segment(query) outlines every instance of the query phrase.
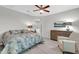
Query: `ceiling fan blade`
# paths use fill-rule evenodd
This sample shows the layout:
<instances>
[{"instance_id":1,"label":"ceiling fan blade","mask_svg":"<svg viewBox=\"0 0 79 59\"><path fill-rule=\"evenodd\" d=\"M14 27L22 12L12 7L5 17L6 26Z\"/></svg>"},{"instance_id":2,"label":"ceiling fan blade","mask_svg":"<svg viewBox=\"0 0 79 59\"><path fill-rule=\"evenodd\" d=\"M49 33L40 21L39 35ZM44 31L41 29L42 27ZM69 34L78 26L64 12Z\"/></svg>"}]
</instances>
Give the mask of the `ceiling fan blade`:
<instances>
[{"instance_id":1,"label":"ceiling fan blade","mask_svg":"<svg viewBox=\"0 0 79 59\"><path fill-rule=\"evenodd\" d=\"M38 8L40 8L40 6L36 5L34 5Z\"/></svg>"},{"instance_id":2,"label":"ceiling fan blade","mask_svg":"<svg viewBox=\"0 0 79 59\"><path fill-rule=\"evenodd\" d=\"M45 10L43 11L48 12L49 12L51 11Z\"/></svg>"},{"instance_id":3,"label":"ceiling fan blade","mask_svg":"<svg viewBox=\"0 0 79 59\"><path fill-rule=\"evenodd\" d=\"M32 11L39 11L39 9L35 10Z\"/></svg>"},{"instance_id":4,"label":"ceiling fan blade","mask_svg":"<svg viewBox=\"0 0 79 59\"><path fill-rule=\"evenodd\" d=\"M41 9L45 9L51 6L48 5L44 7Z\"/></svg>"}]
</instances>

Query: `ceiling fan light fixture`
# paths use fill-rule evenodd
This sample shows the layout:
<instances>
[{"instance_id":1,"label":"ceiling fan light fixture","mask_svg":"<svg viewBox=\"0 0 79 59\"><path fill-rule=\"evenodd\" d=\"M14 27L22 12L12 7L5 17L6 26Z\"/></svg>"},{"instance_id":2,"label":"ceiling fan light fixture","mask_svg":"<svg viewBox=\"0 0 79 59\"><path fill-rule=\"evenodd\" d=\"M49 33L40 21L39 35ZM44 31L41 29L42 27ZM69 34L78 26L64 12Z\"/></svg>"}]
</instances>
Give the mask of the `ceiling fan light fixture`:
<instances>
[{"instance_id":1,"label":"ceiling fan light fixture","mask_svg":"<svg viewBox=\"0 0 79 59\"><path fill-rule=\"evenodd\" d=\"M41 10L40 9L40 13L43 13L45 11Z\"/></svg>"}]
</instances>

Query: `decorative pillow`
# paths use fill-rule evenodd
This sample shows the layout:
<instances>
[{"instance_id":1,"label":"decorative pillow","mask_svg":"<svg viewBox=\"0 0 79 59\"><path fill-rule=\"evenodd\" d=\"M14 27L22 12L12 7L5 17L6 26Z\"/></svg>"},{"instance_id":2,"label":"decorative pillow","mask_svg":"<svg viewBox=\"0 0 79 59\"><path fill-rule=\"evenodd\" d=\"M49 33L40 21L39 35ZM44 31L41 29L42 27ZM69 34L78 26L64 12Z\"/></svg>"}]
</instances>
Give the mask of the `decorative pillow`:
<instances>
[{"instance_id":1,"label":"decorative pillow","mask_svg":"<svg viewBox=\"0 0 79 59\"><path fill-rule=\"evenodd\" d=\"M31 29L31 33L32 32L36 33L36 29Z\"/></svg>"},{"instance_id":2,"label":"decorative pillow","mask_svg":"<svg viewBox=\"0 0 79 59\"><path fill-rule=\"evenodd\" d=\"M19 32L23 33L27 33L29 31L27 30L22 30Z\"/></svg>"},{"instance_id":3,"label":"decorative pillow","mask_svg":"<svg viewBox=\"0 0 79 59\"><path fill-rule=\"evenodd\" d=\"M3 33L2 38L3 39L5 39L11 35L11 34L8 30L8 32Z\"/></svg>"},{"instance_id":4,"label":"decorative pillow","mask_svg":"<svg viewBox=\"0 0 79 59\"><path fill-rule=\"evenodd\" d=\"M12 34L17 34L21 32L21 30L11 30Z\"/></svg>"},{"instance_id":5,"label":"decorative pillow","mask_svg":"<svg viewBox=\"0 0 79 59\"><path fill-rule=\"evenodd\" d=\"M7 42L9 37L11 37L12 32L11 31L7 31L9 32L6 32L2 34L2 39L5 46L5 42Z\"/></svg>"}]
</instances>

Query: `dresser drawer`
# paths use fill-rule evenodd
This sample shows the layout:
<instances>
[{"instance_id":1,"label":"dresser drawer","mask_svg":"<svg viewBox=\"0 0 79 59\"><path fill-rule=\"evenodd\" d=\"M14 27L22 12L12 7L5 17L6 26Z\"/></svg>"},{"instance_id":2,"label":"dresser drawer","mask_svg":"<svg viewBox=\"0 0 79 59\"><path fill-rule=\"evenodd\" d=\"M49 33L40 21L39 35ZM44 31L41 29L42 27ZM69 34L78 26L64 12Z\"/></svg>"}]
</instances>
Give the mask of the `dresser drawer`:
<instances>
[{"instance_id":1,"label":"dresser drawer","mask_svg":"<svg viewBox=\"0 0 79 59\"><path fill-rule=\"evenodd\" d=\"M65 31L55 30L51 30L50 33L50 38L51 40L55 40L56 41L58 36L60 36L69 37L72 32L73 31Z\"/></svg>"}]
</instances>

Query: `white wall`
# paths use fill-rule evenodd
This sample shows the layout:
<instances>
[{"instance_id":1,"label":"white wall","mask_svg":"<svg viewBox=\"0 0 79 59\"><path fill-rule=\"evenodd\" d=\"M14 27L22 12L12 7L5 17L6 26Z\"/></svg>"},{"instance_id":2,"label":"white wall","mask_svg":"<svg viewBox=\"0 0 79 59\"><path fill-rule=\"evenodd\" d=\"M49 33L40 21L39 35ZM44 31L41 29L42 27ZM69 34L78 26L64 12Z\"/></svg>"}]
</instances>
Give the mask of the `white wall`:
<instances>
[{"instance_id":1,"label":"white wall","mask_svg":"<svg viewBox=\"0 0 79 59\"><path fill-rule=\"evenodd\" d=\"M79 9L75 9L68 11L57 14L46 16L48 17L45 17L41 18L45 20L44 26L45 24L44 29L43 36L49 38L50 38L50 30L56 29L57 30L61 29L59 30L65 30L67 28L55 28L53 27L53 23L59 21L67 21L65 22L69 21L70 22L71 20L72 24L71 30L72 30L79 33Z\"/></svg>"},{"instance_id":2,"label":"white wall","mask_svg":"<svg viewBox=\"0 0 79 59\"><path fill-rule=\"evenodd\" d=\"M29 15L17 12L6 8L0 6L0 34L6 31L16 29L22 29L26 28L26 22L34 21L35 20L39 18L37 17L33 17Z\"/></svg>"}]
</instances>

